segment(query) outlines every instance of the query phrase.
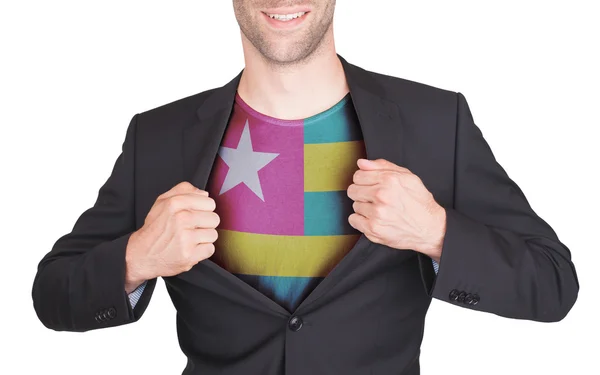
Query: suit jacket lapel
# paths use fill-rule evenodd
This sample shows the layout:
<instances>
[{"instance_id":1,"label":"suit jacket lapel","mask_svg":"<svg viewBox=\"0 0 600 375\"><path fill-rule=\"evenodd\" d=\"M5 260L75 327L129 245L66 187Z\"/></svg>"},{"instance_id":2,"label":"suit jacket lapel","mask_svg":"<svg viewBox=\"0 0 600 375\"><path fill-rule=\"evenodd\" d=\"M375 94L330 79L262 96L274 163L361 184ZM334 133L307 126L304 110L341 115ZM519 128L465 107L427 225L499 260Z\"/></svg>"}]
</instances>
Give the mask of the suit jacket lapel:
<instances>
[{"instance_id":1,"label":"suit jacket lapel","mask_svg":"<svg viewBox=\"0 0 600 375\"><path fill-rule=\"evenodd\" d=\"M398 106L385 98L386 94L382 85L368 72L363 69L349 63L344 58L338 54L343 67L353 103L364 139L367 158L372 159L383 158L402 166L402 124ZM363 233L355 245L346 255L317 286L299 306L295 312L299 313L323 296L351 271L367 259L375 247Z\"/></svg>"},{"instance_id":2,"label":"suit jacket lapel","mask_svg":"<svg viewBox=\"0 0 600 375\"><path fill-rule=\"evenodd\" d=\"M235 95L243 70L227 84L213 91L196 111L197 118L191 123L184 127L182 136L184 169L185 177L195 186L201 189L205 189L214 162L234 105Z\"/></svg>"},{"instance_id":3,"label":"suit jacket lapel","mask_svg":"<svg viewBox=\"0 0 600 375\"><path fill-rule=\"evenodd\" d=\"M374 159L383 158L399 165L403 162L402 157L403 125L398 105L386 98L389 96L381 82L369 72L359 67L349 63L342 57L338 55L343 65L352 100L358 117L363 135L368 159Z\"/></svg>"},{"instance_id":4,"label":"suit jacket lapel","mask_svg":"<svg viewBox=\"0 0 600 375\"><path fill-rule=\"evenodd\" d=\"M402 155L403 127L399 107L393 102L385 98L389 95L380 81L369 72L347 62L342 56L338 55L343 67L364 139L367 157L371 159L383 158L402 166ZM233 108L236 92L243 70L226 85L214 90L197 110L197 119L183 129L183 156L185 177L195 186L201 189L205 189L213 165ZM346 274L363 261L371 252L373 248L372 244L363 234L357 243L328 275L299 306L297 310L304 309L326 293ZM213 262L208 260L202 262L250 293L279 313L288 313L283 307L218 266Z\"/></svg>"},{"instance_id":5,"label":"suit jacket lapel","mask_svg":"<svg viewBox=\"0 0 600 375\"><path fill-rule=\"evenodd\" d=\"M183 128L182 137L184 178L195 186L204 190L206 186L232 111L237 89L243 70L227 84L214 90L196 110L197 119ZM208 258L194 267L207 267L223 277L223 280L255 300L262 306L279 315L288 316L289 312L277 303L227 271Z\"/></svg>"}]
</instances>

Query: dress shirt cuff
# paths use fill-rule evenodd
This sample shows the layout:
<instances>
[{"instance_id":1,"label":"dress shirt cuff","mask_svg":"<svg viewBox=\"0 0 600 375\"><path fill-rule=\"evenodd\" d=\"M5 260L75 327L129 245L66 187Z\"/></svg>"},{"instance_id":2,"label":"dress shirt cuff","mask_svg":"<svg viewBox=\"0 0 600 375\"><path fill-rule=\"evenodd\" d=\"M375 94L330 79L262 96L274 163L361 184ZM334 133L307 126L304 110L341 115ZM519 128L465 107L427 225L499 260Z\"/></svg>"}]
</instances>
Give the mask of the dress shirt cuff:
<instances>
[{"instance_id":1,"label":"dress shirt cuff","mask_svg":"<svg viewBox=\"0 0 600 375\"><path fill-rule=\"evenodd\" d=\"M144 281L143 283L138 286L135 290L128 295L129 299L132 309L136 307L135 306L139 300L145 288L147 281Z\"/></svg>"}]
</instances>

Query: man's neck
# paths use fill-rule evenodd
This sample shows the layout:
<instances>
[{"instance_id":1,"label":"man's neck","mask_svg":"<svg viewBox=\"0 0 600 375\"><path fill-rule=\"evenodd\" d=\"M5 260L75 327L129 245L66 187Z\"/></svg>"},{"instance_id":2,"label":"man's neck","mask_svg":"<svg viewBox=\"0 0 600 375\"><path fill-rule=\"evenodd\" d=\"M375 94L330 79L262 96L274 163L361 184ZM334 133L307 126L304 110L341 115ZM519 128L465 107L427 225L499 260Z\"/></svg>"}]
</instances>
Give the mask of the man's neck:
<instances>
[{"instance_id":1,"label":"man's neck","mask_svg":"<svg viewBox=\"0 0 600 375\"><path fill-rule=\"evenodd\" d=\"M311 56L309 60L298 64L283 66L274 66L270 64L252 48L244 48L245 56L245 67L238 88L238 92L244 101L255 110L272 117L283 119L302 119L324 111L334 105L349 92L342 64L337 56L332 42L328 45L324 45Z\"/></svg>"}]
</instances>

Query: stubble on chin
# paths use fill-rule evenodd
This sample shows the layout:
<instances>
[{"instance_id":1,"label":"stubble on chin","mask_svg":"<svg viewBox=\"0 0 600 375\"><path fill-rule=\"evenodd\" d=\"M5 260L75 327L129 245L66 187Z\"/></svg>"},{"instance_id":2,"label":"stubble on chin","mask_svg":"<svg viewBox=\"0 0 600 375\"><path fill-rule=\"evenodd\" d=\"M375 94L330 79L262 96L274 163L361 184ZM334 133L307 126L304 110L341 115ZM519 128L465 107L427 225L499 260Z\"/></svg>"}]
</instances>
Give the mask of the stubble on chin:
<instances>
[{"instance_id":1,"label":"stubble on chin","mask_svg":"<svg viewBox=\"0 0 600 375\"><path fill-rule=\"evenodd\" d=\"M250 10L245 7L242 1L234 1L236 16L243 37L253 46L264 61L273 68L278 70L287 68L293 65L302 65L307 63L313 58L319 55L321 51L321 47L328 41L327 38L333 34L329 32L332 27L333 8L327 9L323 19L310 26L302 36L283 47L277 47L277 43L272 43L267 39L258 26L261 20L255 18L250 14Z\"/></svg>"}]
</instances>

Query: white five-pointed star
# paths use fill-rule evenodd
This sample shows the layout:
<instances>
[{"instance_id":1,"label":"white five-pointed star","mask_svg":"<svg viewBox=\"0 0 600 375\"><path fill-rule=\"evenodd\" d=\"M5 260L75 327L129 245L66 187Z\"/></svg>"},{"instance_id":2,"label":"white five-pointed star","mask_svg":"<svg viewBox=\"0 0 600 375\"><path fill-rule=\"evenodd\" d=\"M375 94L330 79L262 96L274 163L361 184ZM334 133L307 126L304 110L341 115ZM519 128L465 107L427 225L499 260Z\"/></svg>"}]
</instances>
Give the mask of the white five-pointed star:
<instances>
[{"instance_id":1,"label":"white five-pointed star","mask_svg":"<svg viewBox=\"0 0 600 375\"><path fill-rule=\"evenodd\" d=\"M248 121L247 119L242 134L238 144L237 149L221 146L218 153L229 168L220 191L219 196L241 183L243 183L264 202L264 198L258 174L259 171L279 155L279 153L254 152L252 146Z\"/></svg>"}]
</instances>

